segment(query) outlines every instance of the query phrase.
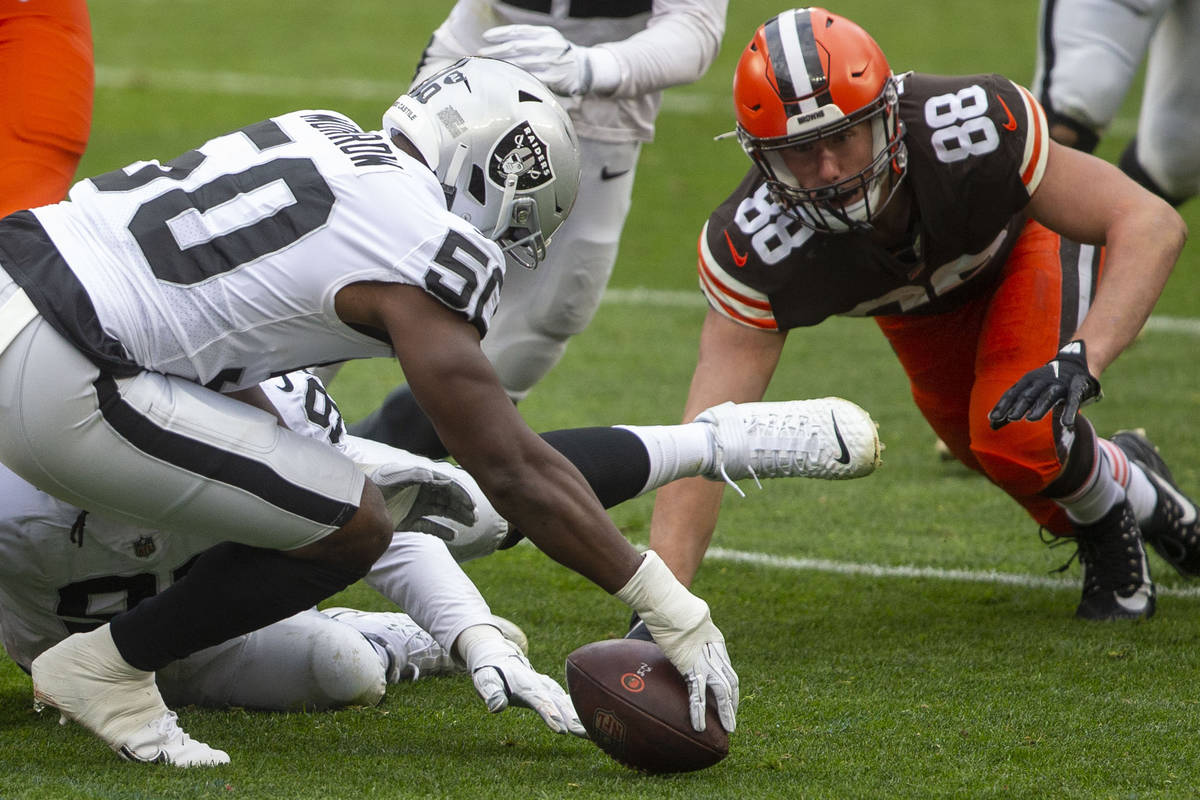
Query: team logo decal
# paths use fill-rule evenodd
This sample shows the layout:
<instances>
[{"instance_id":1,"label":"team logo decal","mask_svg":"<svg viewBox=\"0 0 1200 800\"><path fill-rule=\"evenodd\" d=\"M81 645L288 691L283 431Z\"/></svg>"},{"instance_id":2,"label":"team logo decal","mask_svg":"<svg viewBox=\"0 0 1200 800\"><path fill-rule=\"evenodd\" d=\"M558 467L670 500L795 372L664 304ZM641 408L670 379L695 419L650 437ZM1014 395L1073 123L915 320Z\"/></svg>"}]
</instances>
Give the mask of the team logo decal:
<instances>
[{"instance_id":1,"label":"team logo decal","mask_svg":"<svg viewBox=\"0 0 1200 800\"><path fill-rule=\"evenodd\" d=\"M554 177L551 169L547 146L537 135L527 122L520 122L498 141L490 154L488 169L489 178L497 185L503 186L510 175L517 175L517 191L526 191L549 183Z\"/></svg>"},{"instance_id":2,"label":"team logo decal","mask_svg":"<svg viewBox=\"0 0 1200 800\"><path fill-rule=\"evenodd\" d=\"M624 724L613 712L598 708L594 713L592 721L596 739L617 747L623 747L626 735L626 729Z\"/></svg>"},{"instance_id":3,"label":"team logo decal","mask_svg":"<svg viewBox=\"0 0 1200 800\"><path fill-rule=\"evenodd\" d=\"M621 676L620 681L623 688L632 693L638 693L644 690L645 686L645 682L640 675L633 673L626 673Z\"/></svg>"},{"instance_id":4,"label":"team logo decal","mask_svg":"<svg viewBox=\"0 0 1200 800\"><path fill-rule=\"evenodd\" d=\"M143 536L132 542L132 547L134 554L137 558L149 558L156 550L156 545L154 539L149 536Z\"/></svg>"}]
</instances>

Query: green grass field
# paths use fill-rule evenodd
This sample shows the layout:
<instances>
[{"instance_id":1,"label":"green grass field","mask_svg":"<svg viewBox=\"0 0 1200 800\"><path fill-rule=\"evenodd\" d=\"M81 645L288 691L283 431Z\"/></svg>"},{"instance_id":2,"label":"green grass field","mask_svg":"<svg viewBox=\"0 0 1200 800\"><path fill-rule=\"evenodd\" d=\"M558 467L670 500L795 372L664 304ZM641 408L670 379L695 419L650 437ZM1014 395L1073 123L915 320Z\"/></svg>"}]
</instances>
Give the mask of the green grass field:
<instances>
[{"instance_id":1,"label":"green grass field","mask_svg":"<svg viewBox=\"0 0 1200 800\"><path fill-rule=\"evenodd\" d=\"M1075 620L1079 566L1052 577L1071 549L1048 550L1015 504L961 467L940 462L885 342L869 321L838 320L793 335L768 399L842 395L872 411L887 447L882 467L867 479L843 483L770 481L743 500L728 492L712 555L695 583L726 635L743 685L741 711L729 758L703 773L652 779L623 769L586 741L551 735L530 711L488 716L466 679L437 678L392 688L381 707L320 714L266 714L179 709L188 732L231 753L230 767L185 771L123 764L84 730L32 712L28 677L0 655L0 800L35 798L769 798L1185 798L1199 794L1200 594L1152 556L1160 593L1158 615L1145 624L1084 624ZM225 0L96 0L92 4L98 78L93 134L81 177L145 158L170 158L216 134L295 107L336 107L370 127L406 84L420 49L452 3ZM756 26L784 6L762 0L734 0L721 58L700 83L668 92L657 140L644 149L636 193L608 303L521 409L534 429L675 421L682 408L704 308L695 287L694 243L700 224L749 164L735 143L710 138L732 127L728 90L734 62ZM1200 338L1200 251L1189 244L1147 333L1105 374L1106 399L1088 411L1101 433L1141 424L1158 440L1180 483L1200 492L1200 392L1194 358ZM897 71L1000 72L1027 83L1033 72L1036 1L857 0L834 7L873 31ZM582 643L623 634L627 612L620 603L527 546L466 565L496 610L529 632L534 665L561 679L564 656ZM390 363L358 362L340 374L331 389L350 420L369 412L400 375ZM645 544L653 499L646 496L612 511L631 542ZM1132 131L1137 99L1132 97L1100 154L1113 159ZM330 603L387 608L369 589L356 585ZM1183 209L1192 230L1200 230L1200 203Z\"/></svg>"}]
</instances>

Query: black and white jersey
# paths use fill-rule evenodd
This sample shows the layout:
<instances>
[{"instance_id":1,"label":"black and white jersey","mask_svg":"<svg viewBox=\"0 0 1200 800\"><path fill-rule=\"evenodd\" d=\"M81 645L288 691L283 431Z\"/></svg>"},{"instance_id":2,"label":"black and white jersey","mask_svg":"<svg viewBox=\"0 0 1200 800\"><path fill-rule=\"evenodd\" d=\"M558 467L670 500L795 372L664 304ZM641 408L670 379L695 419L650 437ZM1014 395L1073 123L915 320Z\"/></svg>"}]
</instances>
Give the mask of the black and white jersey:
<instances>
[{"instance_id":1,"label":"black and white jersey","mask_svg":"<svg viewBox=\"0 0 1200 800\"><path fill-rule=\"evenodd\" d=\"M223 135L166 163L144 161L76 184L66 202L11 216L0 224L0 262L23 288L45 318L97 364L119 376L145 369L182 377L223 391L251 386L273 375L311 365L392 354L382 332L357 331L337 319L333 299L340 288L355 282L403 283L420 287L485 332L498 300L505 265L499 246L446 208L444 192L432 172L394 147L380 132L367 132L338 112L314 110L293 112Z\"/></svg>"},{"instance_id":2,"label":"black and white jersey","mask_svg":"<svg viewBox=\"0 0 1200 800\"><path fill-rule=\"evenodd\" d=\"M699 238L699 282L712 307L735 321L769 331L817 324L831 315L861 316L935 313L953 308L989 289L1010 251L1025 220L1024 209L1044 174L1049 143L1044 112L1029 92L998 75L944 76L911 73L901 76L900 112L908 154L907 189L914 197L917 219L917 260L901 259L874 243L863 233L821 234L803 226L771 199L761 173L752 169L733 193L712 213Z\"/></svg>"}]
</instances>

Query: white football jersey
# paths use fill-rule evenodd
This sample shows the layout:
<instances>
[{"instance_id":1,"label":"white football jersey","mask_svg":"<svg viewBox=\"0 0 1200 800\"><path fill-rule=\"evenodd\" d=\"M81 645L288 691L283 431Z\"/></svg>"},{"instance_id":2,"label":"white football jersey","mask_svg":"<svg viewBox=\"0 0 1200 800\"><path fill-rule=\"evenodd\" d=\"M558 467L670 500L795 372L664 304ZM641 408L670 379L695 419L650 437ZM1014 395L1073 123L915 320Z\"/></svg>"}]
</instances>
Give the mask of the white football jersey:
<instances>
[{"instance_id":1,"label":"white football jersey","mask_svg":"<svg viewBox=\"0 0 1200 800\"><path fill-rule=\"evenodd\" d=\"M411 284L422 288L485 332L498 300L505 262L497 245L447 209L443 192L432 172L394 147L381 133L364 131L346 116L330 111L296 111L221 136L166 163L142 162L75 184L68 201L33 212L66 263L38 264L36 278L18 279L43 314L88 355L189 379L223 391L251 386L273 375L312 365L392 354L387 343L341 323L334 310L334 294L347 284L366 281Z\"/></svg>"}]
</instances>

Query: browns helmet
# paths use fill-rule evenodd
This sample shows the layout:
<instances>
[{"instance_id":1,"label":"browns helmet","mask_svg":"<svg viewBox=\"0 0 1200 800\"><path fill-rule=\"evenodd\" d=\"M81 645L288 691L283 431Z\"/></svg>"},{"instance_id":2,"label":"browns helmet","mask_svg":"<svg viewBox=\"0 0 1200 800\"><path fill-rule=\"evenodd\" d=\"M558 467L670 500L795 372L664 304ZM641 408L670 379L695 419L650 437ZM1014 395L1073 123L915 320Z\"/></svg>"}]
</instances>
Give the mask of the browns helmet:
<instances>
[{"instance_id":1,"label":"browns helmet","mask_svg":"<svg viewBox=\"0 0 1200 800\"><path fill-rule=\"evenodd\" d=\"M899 97L896 81L880 47L866 31L850 20L820 8L803 8L782 12L759 27L737 63L733 89L739 142L765 177L774 200L804 224L821 231L868 230L896 190L906 170L907 154L902 140L904 129L898 118ZM826 186L802 186L786 166L779 152L833 135L870 120L873 158L861 171Z\"/></svg>"}]
</instances>

